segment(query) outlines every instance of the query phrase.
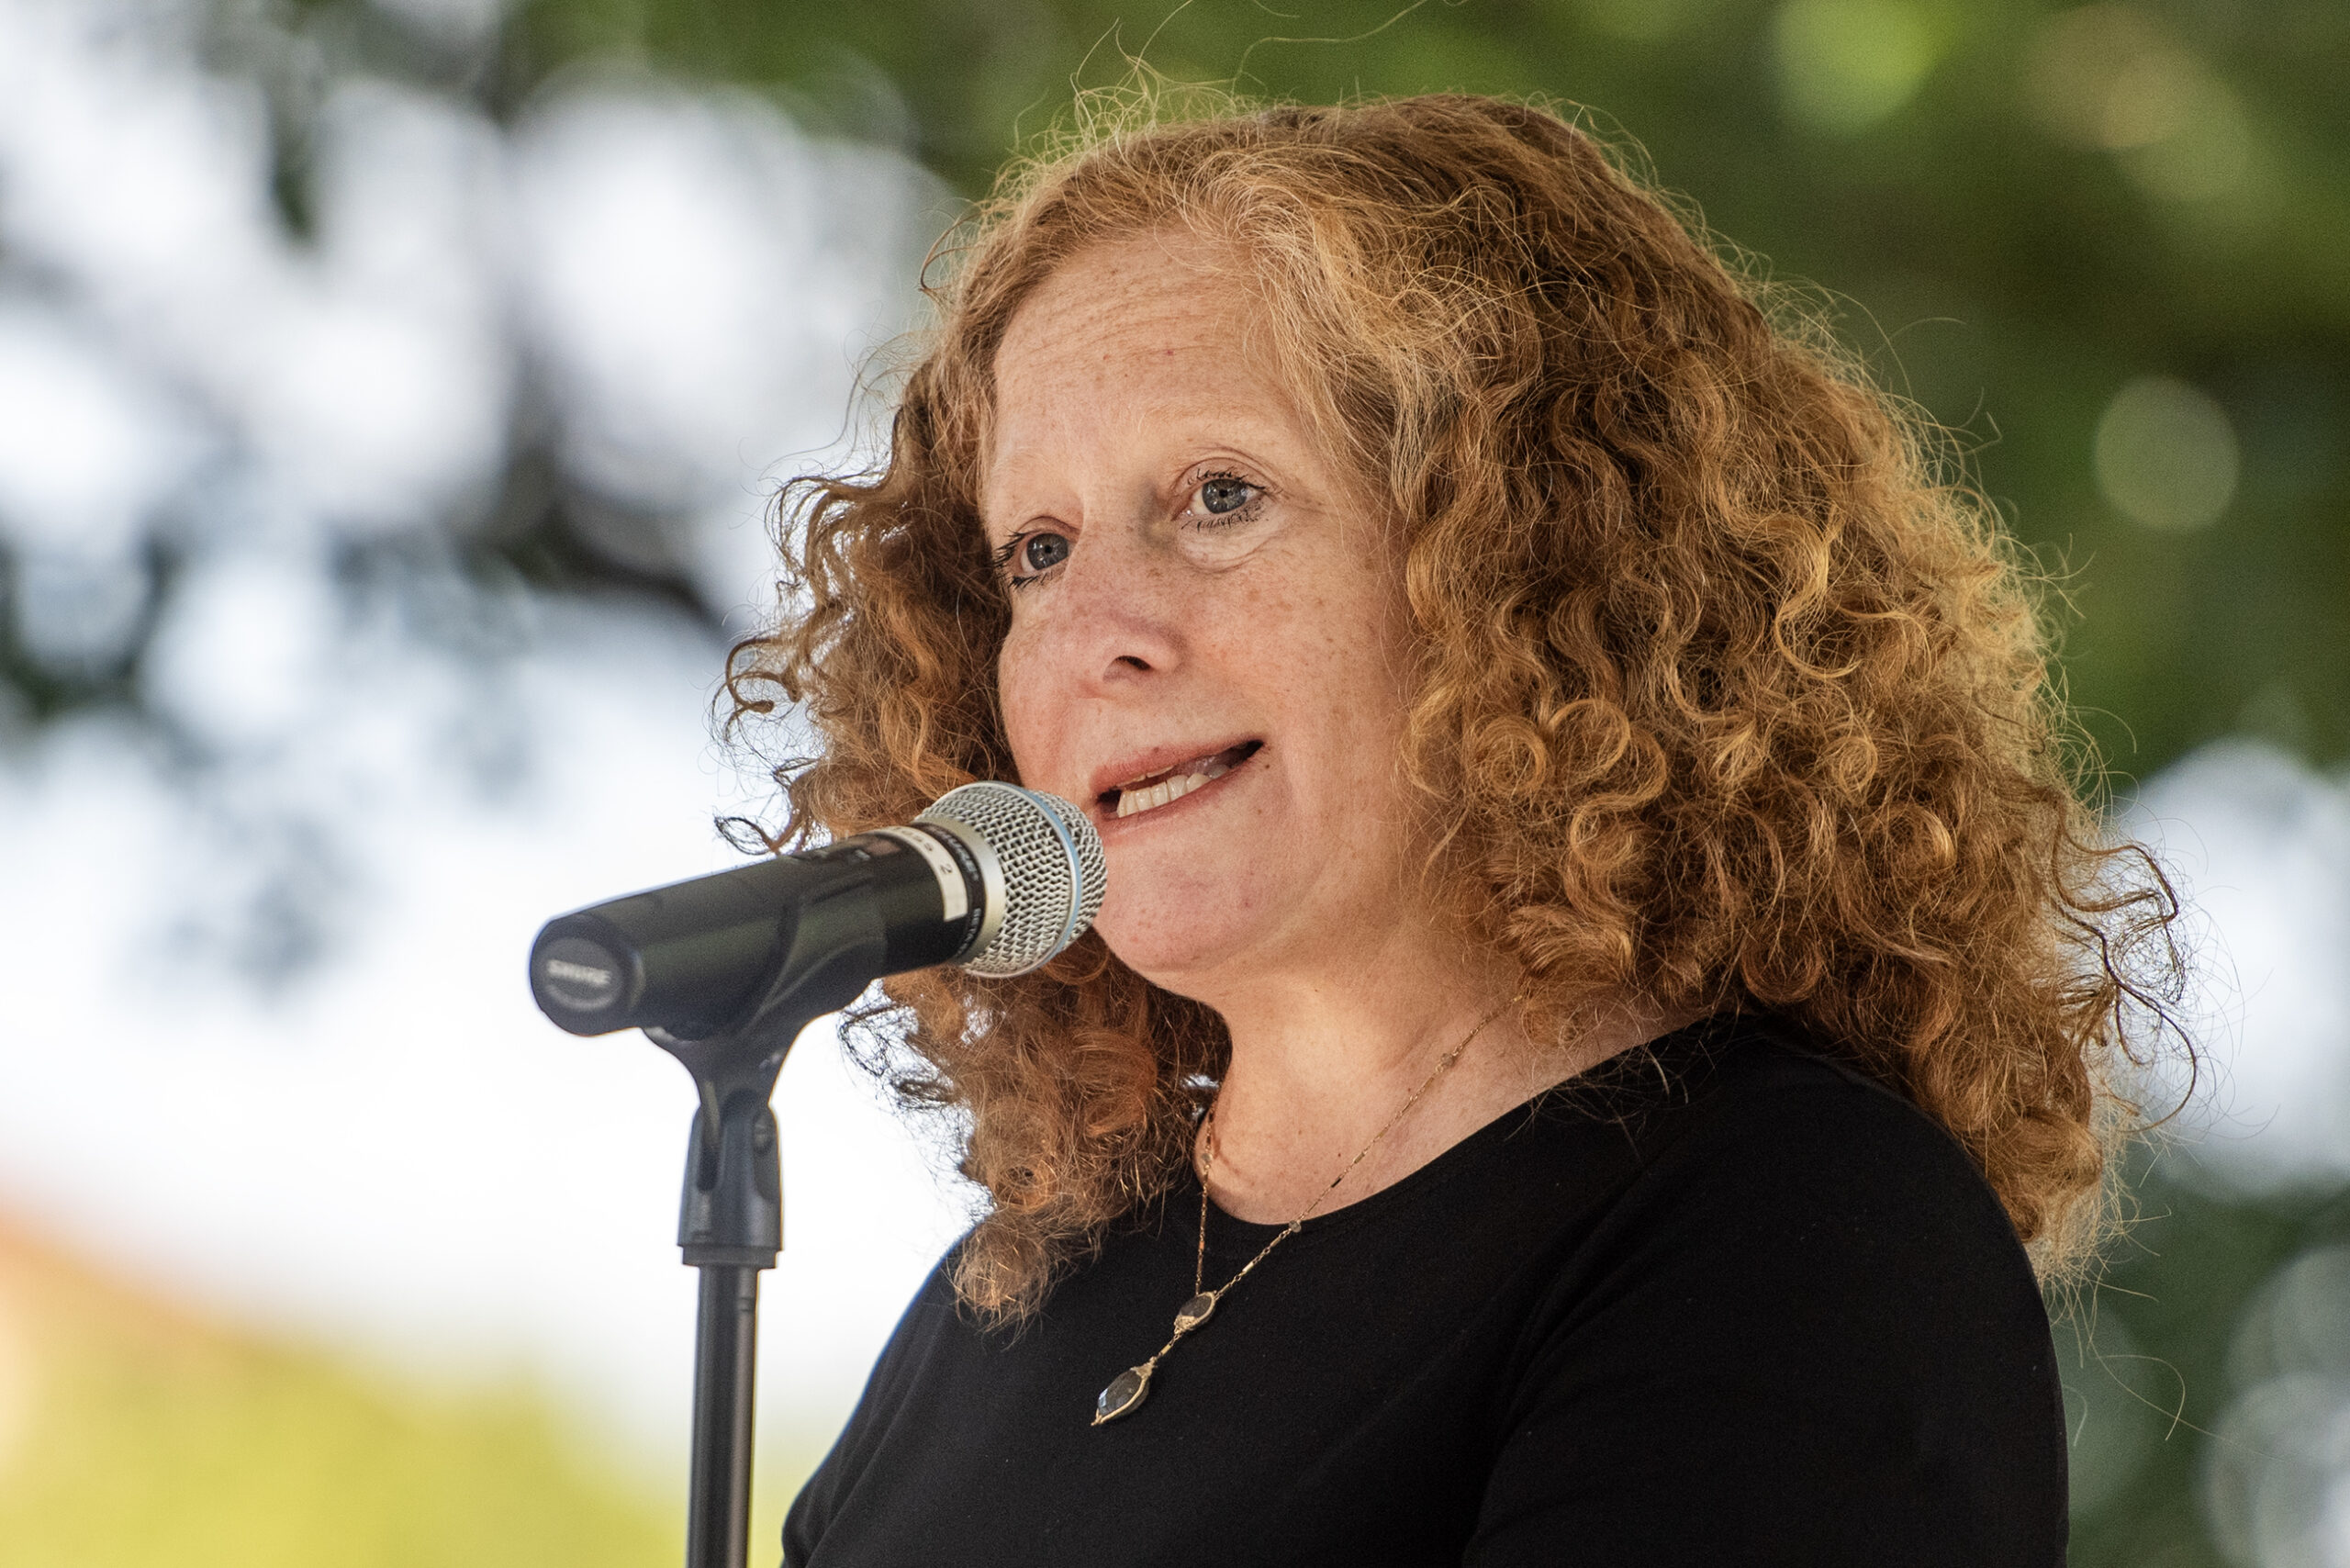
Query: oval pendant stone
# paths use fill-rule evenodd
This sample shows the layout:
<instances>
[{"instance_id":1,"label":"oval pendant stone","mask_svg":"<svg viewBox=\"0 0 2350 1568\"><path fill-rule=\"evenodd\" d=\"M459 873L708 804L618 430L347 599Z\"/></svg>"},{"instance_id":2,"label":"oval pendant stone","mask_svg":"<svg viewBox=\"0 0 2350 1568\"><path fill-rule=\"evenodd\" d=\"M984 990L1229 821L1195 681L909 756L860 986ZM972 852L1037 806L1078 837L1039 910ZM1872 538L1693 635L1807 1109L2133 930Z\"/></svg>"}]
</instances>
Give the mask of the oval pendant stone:
<instances>
[{"instance_id":1,"label":"oval pendant stone","mask_svg":"<svg viewBox=\"0 0 2350 1568\"><path fill-rule=\"evenodd\" d=\"M1174 1327L1178 1335L1188 1332L1207 1321L1217 1305L1217 1295L1213 1293L1203 1293L1193 1296L1180 1309L1174 1319Z\"/></svg>"},{"instance_id":2,"label":"oval pendant stone","mask_svg":"<svg viewBox=\"0 0 2350 1568\"><path fill-rule=\"evenodd\" d=\"M1147 1393L1152 1369L1147 1365L1140 1365L1129 1369L1112 1381L1098 1395L1092 1425L1101 1425L1129 1414L1142 1404Z\"/></svg>"}]
</instances>

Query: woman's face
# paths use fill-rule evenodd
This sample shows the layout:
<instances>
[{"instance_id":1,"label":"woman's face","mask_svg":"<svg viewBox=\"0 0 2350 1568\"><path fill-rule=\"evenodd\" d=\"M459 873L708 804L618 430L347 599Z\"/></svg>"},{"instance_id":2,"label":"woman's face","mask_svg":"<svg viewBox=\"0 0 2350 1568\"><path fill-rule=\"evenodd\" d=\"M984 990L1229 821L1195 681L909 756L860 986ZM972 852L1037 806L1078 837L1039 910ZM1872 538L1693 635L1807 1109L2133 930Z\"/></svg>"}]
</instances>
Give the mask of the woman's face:
<instances>
[{"instance_id":1,"label":"woman's face","mask_svg":"<svg viewBox=\"0 0 2350 1568\"><path fill-rule=\"evenodd\" d=\"M1409 846L1396 769L1406 695L1399 574L1377 516L1307 426L1274 367L1242 255L1201 241L1152 236L1091 249L1063 265L1016 313L994 362L998 403L980 505L1013 608L998 669L1006 725L1024 782L1082 804L1101 830L1110 878L1098 928L1121 958L1154 982L1214 1003L1250 979L1324 967L1351 946L1372 952L1396 915Z\"/></svg>"}]
</instances>

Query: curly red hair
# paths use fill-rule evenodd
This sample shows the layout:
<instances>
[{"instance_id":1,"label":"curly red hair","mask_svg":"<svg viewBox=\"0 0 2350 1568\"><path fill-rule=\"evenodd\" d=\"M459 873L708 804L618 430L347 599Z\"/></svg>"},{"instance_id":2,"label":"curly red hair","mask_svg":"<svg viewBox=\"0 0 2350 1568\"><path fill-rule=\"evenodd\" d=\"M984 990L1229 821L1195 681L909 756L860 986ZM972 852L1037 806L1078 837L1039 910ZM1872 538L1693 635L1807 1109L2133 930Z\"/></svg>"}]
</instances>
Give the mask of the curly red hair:
<instances>
[{"instance_id":1,"label":"curly red hair","mask_svg":"<svg viewBox=\"0 0 2350 1568\"><path fill-rule=\"evenodd\" d=\"M1418 655L1405 766L1427 819L1430 886L1477 937L1520 967L1538 1040L1612 997L1640 996L1666 1014L1734 1008L1774 1011L1936 1118L1972 1153L2045 1271L2080 1257L2123 1105L2115 1085L2175 977L2169 888L2142 851L2107 844L2076 790L2034 577L1918 421L1874 386L1816 323L1740 275L1585 134L1545 109L1472 96L1109 122L1015 171L969 225L926 353L904 381L885 466L867 476L805 480L789 491L785 618L735 650L728 683L738 715L794 703L821 739L821 757L785 775L795 838L903 821L954 784L1017 775L997 706L994 663L1009 614L976 508L996 347L1022 302L1070 254L1104 241L1176 228L1244 248L1262 292L1272 343L1315 427L1392 516ZM962 1298L985 1313L1018 1316L1041 1301L1056 1269L1174 1176L1228 1046L1212 1011L1148 984L1091 936L1040 972L1005 981L934 969L890 980L881 1059L909 1099L962 1112L963 1169L992 1202L956 1263Z\"/></svg>"}]
</instances>

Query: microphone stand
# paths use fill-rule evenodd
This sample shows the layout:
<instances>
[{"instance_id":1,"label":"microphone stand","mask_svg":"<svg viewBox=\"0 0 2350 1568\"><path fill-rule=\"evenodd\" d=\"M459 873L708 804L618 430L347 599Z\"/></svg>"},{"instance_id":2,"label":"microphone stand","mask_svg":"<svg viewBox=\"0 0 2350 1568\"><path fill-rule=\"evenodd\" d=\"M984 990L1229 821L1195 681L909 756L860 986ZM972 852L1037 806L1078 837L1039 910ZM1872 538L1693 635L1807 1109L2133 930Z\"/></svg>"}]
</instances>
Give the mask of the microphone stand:
<instances>
[{"instance_id":1,"label":"microphone stand","mask_svg":"<svg viewBox=\"0 0 2350 1568\"><path fill-rule=\"evenodd\" d=\"M872 900L846 896L823 899L802 909L784 938L782 961L764 997L744 1017L709 1036L687 1041L657 1027L643 1032L684 1065L694 1079L699 1103L688 1142L678 1229L683 1262L699 1272L686 1568L745 1568L753 1442L759 1272L773 1268L781 1247L781 1191L777 1124L769 1101L780 1067L799 1035L814 1019L846 1007L885 967L887 938Z\"/></svg>"}]
</instances>

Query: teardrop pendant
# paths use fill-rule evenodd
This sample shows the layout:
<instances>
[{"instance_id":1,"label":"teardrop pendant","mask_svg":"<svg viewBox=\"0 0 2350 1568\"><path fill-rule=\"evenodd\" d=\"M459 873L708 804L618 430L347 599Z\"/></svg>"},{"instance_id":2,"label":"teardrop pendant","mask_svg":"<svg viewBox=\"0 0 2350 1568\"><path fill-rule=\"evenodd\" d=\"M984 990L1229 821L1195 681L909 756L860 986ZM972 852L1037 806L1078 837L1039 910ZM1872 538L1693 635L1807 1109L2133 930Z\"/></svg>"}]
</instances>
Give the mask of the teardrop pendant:
<instances>
[{"instance_id":1,"label":"teardrop pendant","mask_svg":"<svg viewBox=\"0 0 2350 1568\"><path fill-rule=\"evenodd\" d=\"M1212 1315L1217 1304L1217 1293L1204 1292L1193 1296L1180 1309L1174 1319L1174 1329L1179 1336L1188 1332L1205 1323Z\"/></svg>"},{"instance_id":2,"label":"teardrop pendant","mask_svg":"<svg viewBox=\"0 0 2350 1568\"><path fill-rule=\"evenodd\" d=\"M1097 1426L1114 1420L1130 1413L1140 1406L1147 1394L1150 1378L1155 1369L1154 1362L1146 1362L1131 1368L1118 1375L1097 1395L1096 1409L1091 1424Z\"/></svg>"}]
</instances>

